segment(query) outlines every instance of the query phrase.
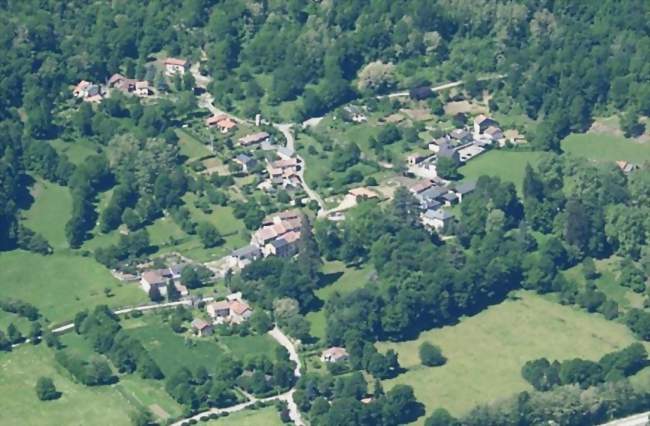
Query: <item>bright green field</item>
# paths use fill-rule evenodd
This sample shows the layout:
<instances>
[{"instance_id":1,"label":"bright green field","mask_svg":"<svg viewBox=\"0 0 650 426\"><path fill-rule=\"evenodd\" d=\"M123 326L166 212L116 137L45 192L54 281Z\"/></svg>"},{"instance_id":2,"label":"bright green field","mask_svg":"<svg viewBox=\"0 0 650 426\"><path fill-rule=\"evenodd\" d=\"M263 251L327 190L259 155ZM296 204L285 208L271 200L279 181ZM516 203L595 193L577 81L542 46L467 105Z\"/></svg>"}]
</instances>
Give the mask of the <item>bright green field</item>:
<instances>
[{"instance_id":1,"label":"bright green field","mask_svg":"<svg viewBox=\"0 0 650 426\"><path fill-rule=\"evenodd\" d=\"M206 156L211 154L207 147L200 141L182 129L176 129L176 133L179 138L179 145L181 154L189 159L194 159Z\"/></svg>"},{"instance_id":2,"label":"bright green field","mask_svg":"<svg viewBox=\"0 0 650 426\"><path fill-rule=\"evenodd\" d=\"M64 231L65 225L70 216L72 208L72 198L68 188L46 181L38 180L34 185L31 192L34 198L34 202L28 211L26 211L24 216L25 220L24 223L27 227L44 236L54 249L64 248L68 246Z\"/></svg>"},{"instance_id":3,"label":"bright green field","mask_svg":"<svg viewBox=\"0 0 650 426\"><path fill-rule=\"evenodd\" d=\"M89 424L110 426L131 424L127 413L135 408L116 391L115 387L87 387L73 382L60 368L53 359L53 353L42 344L38 346L27 345L18 349L11 353L0 353L0 396L0 425L9 426L84 425ZM39 376L51 377L62 395L60 399L54 401L42 402L37 399L34 389L35 384Z\"/></svg>"},{"instance_id":4,"label":"bright green field","mask_svg":"<svg viewBox=\"0 0 650 426\"><path fill-rule=\"evenodd\" d=\"M237 336L219 337L217 342L214 337L194 338L188 341L192 344L186 344L185 335L174 333L169 325L162 322L159 315L151 315L125 322L131 334L140 340L163 371L165 375L170 375L177 371L182 364L193 369L199 366L204 366L211 372L225 353L231 353L235 358L242 359L247 355L272 354L277 344L273 339L267 336L249 336L243 337Z\"/></svg>"},{"instance_id":5,"label":"bright green field","mask_svg":"<svg viewBox=\"0 0 650 426\"><path fill-rule=\"evenodd\" d=\"M247 409L216 420L212 420L206 423L199 423L214 426L283 426L278 411L272 406L256 410Z\"/></svg>"},{"instance_id":6,"label":"bright green field","mask_svg":"<svg viewBox=\"0 0 650 426\"><path fill-rule=\"evenodd\" d=\"M109 271L92 259L66 253L58 253L48 256L43 256L19 250L0 253L0 298L10 297L20 299L34 304L49 320L57 322L71 319L80 310L100 304L108 304L112 306L122 306L144 301L146 295L135 285L121 284L110 275ZM115 296L108 298L103 292L106 287L111 289Z\"/></svg>"},{"instance_id":7,"label":"bright green field","mask_svg":"<svg viewBox=\"0 0 650 426\"><path fill-rule=\"evenodd\" d=\"M514 183L520 194L527 162L534 166L543 153L535 152L513 151L496 150L495 149L469 161L466 165L460 168L460 173L468 180L476 180L482 175L496 176L501 178L501 180Z\"/></svg>"},{"instance_id":8,"label":"bright green field","mask_svg":"<svg viewBox=\"0 0 650 426\"><path fill-rule=\"evenodd\" d=\"M435 408L444 407L454 414L461 415L477 404L490 402L532 388L520 375L521 367L526 361L541 357L552 359L566 359L576 357L596 359L604 354L634 342L634 338L624 325L608 321L597 315L593 315L549 301L532 293L518 292L519 300L509 300L488 309L473 317L465 318L458 324L424 332L418 340L399 343L381 343L376 346L382 351L392 348L398 352L400 364L409 371L393 379L384 382L386 390L398 383L408 384L412 386L419 401L425 403L428 415ZM421 366L418 354L418 347L425 340L440 346L448 361L444 366L431 368Z\"/></svg>"},{"instance_id":9,"label":"bright green field","mask_svg":"<svg viewBox=\"0 0 650 426\"><path fill-rule=\"evenodd\" d=\"M334 281L317 290L316 295L325 302L336 292L345 294L362 287L368 280L373 271L372 265L366 264L359 268L346 267L342 262L336 261L332 262L328 262L323 265L323 272L325 275L325 281L332 280ZM324 338L326 329L326 322L324 309L317 311L308 313L306 317L311 325L311 329L310 334L315 337Z\"/></svg>"},{"instance_id":10,"label":"bright green field","mask_svg":"<svg viewBox=\"0 0 650 426\"><path fill-rule=\"evenodd\" d=\"M640 164L646 161L650 160L650 144L643 143L628 139L622 136L599 133L586 133L584 134L574 134L570 135L561 142L562 149L566 152L598 161L610 161L625 160Z\"/></svg>"}]
</instances>

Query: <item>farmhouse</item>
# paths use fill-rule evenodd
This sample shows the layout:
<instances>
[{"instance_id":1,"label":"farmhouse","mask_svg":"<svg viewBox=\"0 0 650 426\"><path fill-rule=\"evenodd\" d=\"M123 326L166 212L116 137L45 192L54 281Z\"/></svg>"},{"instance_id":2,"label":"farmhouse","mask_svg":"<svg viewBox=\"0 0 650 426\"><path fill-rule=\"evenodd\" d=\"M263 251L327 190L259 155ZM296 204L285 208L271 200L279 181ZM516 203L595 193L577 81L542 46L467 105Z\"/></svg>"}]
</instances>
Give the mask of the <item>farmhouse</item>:
<instances>
[{"instance_id":1,"label":"farmhouse","mask_svg":"<svg viewBox=\"0 0 650 426\"><path fill-rule=\"evenodd\" d=\"M150 270L152 271L147 271L142 274L140 282L142 288L147 294L154 286L158 289L161 294L166 293L166 285L167 279L157 270Z\"/></svg>"},{"instance_id":2,"label":"farmhouse","mask_svg":"<svg viewBox=\"0 0 650 426\"><path fill-rule=\"evenodd\" d=\"M259 133L250 134L246 136L242 137L238 140L239 145L247 147L249 146L256 145L260 144L264 142L269 141L270 135L266 132L257 132Z\"/></svg>"},{"instance_id":3,"label":"farmhouse","mask_svg":"<svg viewBox=\"0 0 650 426\"><path fill-rule=\"evenodd\" d=\"M425 211L421 216L422 222L425 226L431 227L439 231L445 228L452 220L454 216L450 213L443 209L439 208L435 210L431 209Z\"/></svg>"},{"instance_id":4,"label":"farmhouse","mask_svg":"<svg viewBox=\"0 0 650 426\"><path fill-rule=\"evenodd\" d=\"M258 247L262 247L262 253L266 256L272 255L283 256L292 256L295 252L300 237L300 233L302 226L302 215L295 209L268 216L263 221L262 227L253 234L251 243ZM281 241L274 244L277 239Z\"/></svg>"},{"instance_id":5,"label":"farmhouse","mask_svg":"<svg viewBox=\"0 0 650 426\"><path fill-rule=\"evenodd\" d=\"M458 198L459 202L463 203L462 202L464 196L474 191L476 187L476 182L472 181L467 181L469 182L464 182L456 185L455 189L453 189L454 194L455 193Z\"/></svg>"},{"instance_id":6,"label":"farmhouse","mask_svg":"<svg viewBox=\"0 0 650 426\"><path fill-rule=\"evenodd\" d=\"M207 118L205 122L207 127L212 128L219 128L220 132L224 134L236 128L237 126L236 122L228 116L224 114L220 114L218 115L214 115Z\"/></svg>"},{"instance_id":7,"label":"farmhouse","mask_svg":"<svg viewBox=\"0 0 650 426\"><path fill-rule=\"evenodd\" d=\"M297 244L300 238L300 231L290 231L273 240L268 244L264 246L263 254L266 256L290 257L297 253Z\"/></svg>"},{"instance_id":8,"label":"farmhouse","mask_svg":"<svg viewBox=\"0 0 650 426\"><path fill-rule=\"evenodd\" d=\"M164 60L165 72L168 76L172 76L176 74L183 76L185 72L189 69L190 65L189 61L184 59L172 58L168 58Z\"/></svg>"},{"instance_id":9,"label":"farmhouse","mask_svg":"<svg viewBox=\"0 0 650 426\"><path fill-rule=\"evenodd\" d=\"M328 363L335 363L347 360L349 357L348 353L345 348L339 347L330 347L322 352L321 357L321 361Z\"/></svg>"},{"instance_id":10,"label":"farmhouse","mask_svg":"<svg viewBox=\"0 0 650 426\"><path fill-rule=\"evenodd\" d=\"M248 173L249 173L251 169L255 167L257 164L257 160L245 154L238 154L233 160L235 163L240 165L242 169L243 172Z\"/></svg>"},{"instance_id":11,"label":"farmhouse","mask_svg":"<svg viewBox=\"0 0 650 426\"><path fill-rule=\"evenodd\" d=\"M226 297L226 300L215 301L206 305L206 310L209 316L218 324L225 323L236 324L240 324L249 318L252 314L252 310L248 304L243 300L240 293L234 293Z\"/></svg>"},{"instance_id":12,"label":"farmhouse","mask_svg":"<svg viewBox=\"0 0 650 426\"><path fill-rule=\"evenodd\" d=\"M213 334L213 326L204 320L202 319L194 319L191 323L192 328L196 334L202 337L209 336Z\"/></svg>"},{"instance_id":13,"label":"farmhouse","mask_svg":"<svg viewBox=\"0 0 650 426\"><path fill-rule=\"evenodd\" d=\"M74 87L73 92L73 96L81 99L86 102L100 103L103 98L101 91L101 87L99 85L83 80Z\"/></svg>"},{"instance_id":14,"label":"farmhouse","mask_svg":"<svg viewBox=\"0 0 650 426\"><path fill-rule=\"evenodd\" d=\"M148 81L136 81L135 84L134 94L139 97L146 97L152 94L152 92Z\"/></svg>"},{"instance_id":15,"label":"farmhouse","mask_svg":"<svg viewBox=\"0 0 650 426\"><path fill-rule=\"evenodd\" d=\"M253 261L261 257L262 253L259 247L255 245L249 245L233 251L230 257L230 262L234 267L242 268Z\"/></svg>"},{"instance_id":16,"label":"farmhouse","mask_svg":"<svg viewBox=\"0 0 650 426\"><path fill-rule=\"evenodd\" d=\"M474 138L478 139L489 127L494 126L498 126L498 123L494 120L488 117L483 114L481 114L474 118L473 124L473 128Z\"/></svg>"}]
</instances>

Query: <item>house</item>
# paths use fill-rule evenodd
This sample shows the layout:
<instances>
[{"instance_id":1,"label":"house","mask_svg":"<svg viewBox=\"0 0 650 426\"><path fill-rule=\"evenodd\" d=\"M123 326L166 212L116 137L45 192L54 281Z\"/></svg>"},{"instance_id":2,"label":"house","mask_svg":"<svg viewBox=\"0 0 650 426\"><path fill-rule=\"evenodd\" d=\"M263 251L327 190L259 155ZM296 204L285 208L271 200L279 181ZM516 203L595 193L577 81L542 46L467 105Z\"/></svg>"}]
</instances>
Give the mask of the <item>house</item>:
<instances>
[{"instance_id":1,"label":"house","mask_svg":"<svg viewBox=\"0 0 650 426\"><path fill-rule=\"evenodd\" d=\"M181 274L186 265L187 264L173 264L173 265L169 267L169 275L171 279L177 280L181 278Z\"/></svg>"},{"instance_id":2,"label":"house","mask_svg":"<svg viewBox=\"0 0 650 426\"><path fill-rule=\"evenodd\" d=\"M503 139L504 139L504 135L502 131L499 127L495 126L490 126L485 130L484 135L486 136L493 142L499 141Z\"/></svg>"},{"instance_id":3,"label":"house","mask_svg":"<svg viewBox=\"0 0 650 426\"><path fill-rule=\"evenodd\" d=\"M88 88L93 84L85 80L81 80L74 88L73 91L73 95L78 98L85 98L88 94Z\"/></svg>"},{"instance_id":4,"label":"house","mask_svg":"<svg viewBox=\"0 0 650 426\"><path fill-rule=\"evenodd\" d=\"M632 172L637 169L638 169L638 165L622 160L616 161L617 166L624 174L628 174Z\"/></svg>"},{"instance_id":5,"label":"house","mask_svg":"<svg viewBox=\"0 0 650 426\"><path fill-rule=\"evenodd\" d=\"M349 355L345 348L339 347L330 347L322 352L321 357L321 361L328 363L335 363L345 361L349 358Z\"/></svg>"},{"instance_id":6,"label":"house","mask_svg":"<svg viewBox=\"0 0 650 426\"><path fill-rule=\"evenodd\" d=\"M101 91L101 87L99 85L83 80L74 87L73 92L73 96L74 96L88 102L100 103L103 98Z\"/></svg>"},{"instance_id":7,"label":"house","mask_svg":"<svg viewBox=\"0 0 650 426\"><path fill-rule=\"evenodd\" d=\"M483 114L481 114L474 118L473 123L473 129L474 137L477 138L485 132L489 127L494 126L498 126L498 123L494 120L490 118Z\"/></svg>"},{"instance_id":8,"label":"house","mask_svg":"<svg viewBox=\"0 0 650 426\"><path fill-rule=\"evenodd\" d=\"M426 210L421 216L422 222L425 226L431 227L439 231L445 228L451 222L453 218L453 214L443 209L440 208L435 210L431 209Z\"/></svg>"},{"instance_id":9,"label":"house","mask_svg":"<svg viewBox=\"0 0 650 426\"><path fill-rule=\"evenodd\" d=\"M446 137L440 137L442 138L435 139L428 143L428 149L433 152L436 153L440 150L440 146L449 142L449 139Z\"/></svg>"},{"instance_id":10,"label":"house","mask_svg":"<svg viewBox=\"0 0 650 426\"><path fill-rule=\"evenodd\" d=\"M407 157L407 163L412 166L415 165L416 165L424 160L425 158L424 156L417 154L412 154Z\"/></svg>"},{"instance_id":11,"label":"house","mask_svg":"<svg viewBox=\"0 0 650 426\"><path fill-rule=\"evenodd\" d=\"M259 133L250 134L246 136L242 137L238 140L239 145L246 147L254 145L262 144L264 142L268 142L271 136L266 132L257 132Z\"/></svg>"},{"instance_id":12,"label":"house","mask_svg":"<svg viewBox=\"0 0 650 426\"><path fill-rule=\"evenodd\" d=\"M297 244L300 238L300 232L296 231L290 231L285 233L265 246L263 251L266 256L290 257L297 253Z\"/></svg>"},{"instance_id":13,"label":"house","mask_svg":"<svg viewBox=\"0 0 650 426\"><path fill-rule=\"evenodd\" d=\"M167 294L166 293L166 287L167 279L157 270L152 270L144 272L141 276L140 284L143 290L147 293L154 287L158 288L159 292L163 295Z\"/></svg>"},{"instance_id":14,"label":"house","mask_svg":"<svg viewBox=\"0 0 650 426\"><path fill-rule=\"evenodd\" d=\"M245 154L238 154L233 160L233 161L241 166L243 172L248 173L249 173L251 169L255 167L257 164L257 160Z\"/></svg>"},{"instance_id":15,"label":"house","mask_svg":"<svg viewBox=\"0 0 650 426\"><path fill-rule=\"evenodd\" d=\"M240 324L247 320L252 314L252 310L248 304L240 299L230 301L230 310L229 323Z\"/></svg>"},{"instance_id":16,"label":"house","mask_svg":"<svg viewBox=\"0 0 650 426\"><path fill-rule=\"evenodd\" d=\"M357 123L362 123L367 121L367 117L362 108L358 106L354 105L346 105L343 109L343 119L346 121L351 121Z\"/></svg>"},{"instance_id":17,"label":"house","mask_svg":"<svg viewBox=\"0 0 650 426\"><path fill-rule=\"evenodd\" d=\"M453 189L454 194L455 193L458 198L459 202L462 203L464 196L474 191L476 187L476 182L474 181L467 181L456 185L455 189Z\"/></svg>"},{"instance_id":18,"label":"house","mask_svg":"<svg viewBox=\"0 0 650 426\"><path fill-rule=\"evenodd\" d=\"M146 97L152 94L152 92L148 81L136 81L135 84L134 90L134 94L139 97Z\"/></svg>"},{"instance_id":19,"label":"house","mask_svg":"<svg viewBox=\"0 0 650 426\"><path fill-rule=\"evenodd\" d=\"M446 189L439 186L435 185L417 194L415 194L415 198L419 201L420 207L424 210L430 209L437 208L442 204L448 202L443 198L448 191Z\"/></svg>"},{"instance_id":20,"label":"house","mask_svg":"<svg viewBox=\"0 0 650 426\"><path fill-rule=\"evenodd\" d=\"M233 251L231 254L232 263L236 266L240 268L244 267L251 262L261 257L262 253L259 247L251 244Z\"/></svg>"},{"instance_id":21,"label":"house","mask_svg":"<svg viewBox=\"0 0 650 426\"><path fill-rule=\"evenodd\" d=\"M412 194L416 195L434 186L433 182L430 180L421 180L412 185L409 189Z\"/></svg>"},{"instance_id":22,"label":"house","mask_svg":"<svg viewBox=\"0 0 650 426\"><path fill-rule=\"evenodd\" d=\"M202 319L195 319L191 322L191 326L197 335L204 337L209 336L213 334L213 326L204 320Z\"/></svg>"},{"instance_id":23,"label":"house","mask_svg":"<svg viewBox=\"0 0 650 426\"><path fill-rule=\"evenodd\" d=\"M358 187L360 188L356 188L350 189L347 194L353 197L354 197L355 201L359 201L359 199L369 199L378 198L379 196L377 193L367 188L363 187Z\"/></svg>"},{"instance_id":24,"label":"house","mask_svg":"<svg viewBox=\"0 0 650 426\"><path fill-rule=\"evenodd\" d=\"M453 192L447 192L440 197L444 203L445 206L450 207L458 203L458 199L457 195Z\"/></svg>"},{"instance_id":25,"label":"house","mask_svg":"<svg viewBox=\"0 0 650 426\"><path fill-rule=\"evenodd\" d=\"M168 58L164 60L165 72L168 76L172 76L176 74L183 76L185 72L189 69L190 65L189 61L184 59L172 58Z\"/></svg>"},{"instance_id":26,"label":"house","mask_svg":"<svg viewBox=\"0 0 650 426\"><path fill-rule=\"evenodd\" d=\"M118 73L116 73L111 76L107 82L107 86L110 88L114 88L115 87L121 82L127 78Z\"/></svg>"},{"instance_id":27,"label":"house","mask_svg":"<svg viewBox=\"0 0 650 426\"><path fill-rule=\"evenodd\" d=\"M461 148L457 150L458 157L460 162L466 162L475 157L479 155L485 151L485 148L473 143Z\"/></svg>"},{"instance_id":28,"label":"house","mask_svg":"<svg viewBox=\"0 0 650 426\"><path fill-rule=\"evenodd\" d=\"M295 151L292 149L288 147L279 147L277 150L277 154L280 158L284 160L289 160L295 157Z\"/></svg>"},{"instance_id":29,"label":"house","mask_svg":"<svg viewBox=\"0 0 650 426\"><path fill-rule=\"evenodd\" d=\"M215 127L219 129L221 133L225 134L237 127L236 123L233 119L228 116L224 114L220 114L218 115L214 115L207 118L205 122L207 127L213 128Z\"/></svg>"},{"instance_id":30,"label":"house","mask_svg":"<svg viewBox=\"0 0 650 426\"><path fill-rule=\"evenodd\" d=\"M467 131L463 129L455 129L449 134L450 138L459 142L460 143L466 143L471 141L472 139L472 135Z\"/></svg>"},{"instance_id":31,"label":"house","mask_svg":"<svg viewBox=\"0 0 650 426\"><path fill-rule=\"evenodd\" d=\"M210 303L206 305L206 310L208 314L212 319L217 320L221 319L221 323L225 318L228 318L230 314L230 302L226 300L221 300L219 301L215 301Z\"/></svg>"},{"instance_id":32,"label":"house","mask_svg":"<svg viewBox=\"0 0 650 426\"><path fill-rule=\"evenodd\" d=\"M300 169L300 164L297 158L291 158L289 159L284 159L275 161L271 163L267 167L268 172L271 177L277 176L279 173L284 177L288 177L292 175L297 173Z\"/></svg>"}]
</instances>

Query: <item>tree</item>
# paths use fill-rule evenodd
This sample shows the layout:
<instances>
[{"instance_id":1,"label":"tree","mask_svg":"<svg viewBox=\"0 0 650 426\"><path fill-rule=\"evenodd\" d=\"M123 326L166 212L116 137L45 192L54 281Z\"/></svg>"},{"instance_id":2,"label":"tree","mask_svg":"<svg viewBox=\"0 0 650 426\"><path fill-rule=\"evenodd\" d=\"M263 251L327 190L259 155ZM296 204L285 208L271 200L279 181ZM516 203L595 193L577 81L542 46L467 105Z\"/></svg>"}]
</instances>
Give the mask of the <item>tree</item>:
<instances>
[{"instance_id":1,"label":"tree","mask_svg":"<svg viewBox=\"0 0 650 426\"><path fill-rule=\"evenodd\" d=\"M254 312L250 318L249 321L254 331L259 334L263 334L270 330L274 326L270 317L265 311L259 309L254 311Z\"/></svg>"},{"instance_id":2,"label":"tree","mask_svg":"<svg viewBox=\"0 0 650 426\"><path fill-rule=\"evenodd\" d=\"M130 415L133 426L149 426L154 424L153 417L150 411L146 409L142 408L131 413Z\"/></svg>"},{"instance_id":3,"label":"tree","mask_svg":"<svg viewBox=\"0 0 650 426\"><path fill-rule=\"evenodd\" d=\"M202 243L205 248L211 248L223 243L223 238L218 231L214 225L209 222L200 222L197 226L197 233Z\"/></svg>"},{"instance_id":4,"label":"tree","mask_svg":"<svg viewBox=\"0 0 650 426\"><path fill-rule=\"evenodd\" d=\"M176 287L176 286L172 280L169 280L166 285L166 291L167 299L170 303L179 299L181 295L179 291Z\"/></svg>"},{"instance_id":5,"label":"tree","mask_svg":"<svg viewBox=\"0 0 650 426\"><path fill-rule=\"evenodd\" d=\"M151 286L149 290L148 295L151 301L157 303L162 302L164 299L158 287L158 286L153 285L155 286Z\"/></svg>"},{"instance_id":6,"label":"tree","mask_svg":"<svg viewBox=\"0 0 650 426\"><path fill-rule=\"evenodd\" d=\"M7 329L7 336L9 340L12 344L16 344L22 342L23 338L22 334L13 323L10 323Z\"/></svg>"},{"instance_id":7,"label":"tree","mask_svg":"<svg viewBox=\"0 0 650 426\"><path fill-rule=\"evenodd\" d=\"M436 167L436 171L439 176L443 178L452 180L459 179L460 175L459 176L458 170L460 163L453 158L449 157L441 157L437 159Z\"/></svg>"},{"instance_id":8,"label":"tree","mask_svg":"<svg viewBox=\"0 0 650 426\"><path fill-rule=\"evenodd\" d=\"M391 63L385 64L380 61L376 61L366 65L359 73L358 78L358 86L361 91L365 91L376 94L385 93L394 87L396 82L395 75L395 66Z\"/></svg>"},{"instance_id":9,"label":"tree","mask_svg":"<svg viewBox=\"0 0 650 426\"><path fill-rule=\"evenodd\" d=\"M620 126L624 133L625 137L637 137L643 134L645 130L645 125L639 122L639 115L637 111L633 109L631 109L621 115L620 120Z\"/></svg>"},{"instance_id":10,"label":"tree","mask_svg":"<svg viewBox=\"0 0 650 426\"><path fill-rule=\"evenodd\" d=\"M37 381L35 389L37 396L41 401L45 401L58 399L62 395L56 389L52 379L48 377L40 377Z\"/></svg>"},{"instance_id":11,"label":"tree","mask_svg":"<svg viewBox=\"0 0 650 426\"><path fill-rule=\"evenodd\" d=\"M425 422L425 426L460 426L461 423L454 417L444 408L438 408L433 411L431 415Z\"/></svg>"},{"instance_id":12,"label":"tree","mask_svg":"<svg viewBox=\"0 0 650 426\"><path fill-rule=\"evenodd\" d=\"M443 355L441 350L439 347L428 342L423 342L419 348L419 353L420 359L422 364L426 366L440 366L446 364L446 359Z\"/></svg>"},{"instance_id":13,"label":"tree","mask_svg":"<svg viewBox=\"0 0 650 426\"><path fill-rule=\"evenodd\" d=\"M207 282L212 276L211 271L205 267L201 265L192 265L190 266L186 266L181 273L181 280L184 285L191 289L198 288L204 286Z\"/></svg>"},{"instance_id":14,"label":"tree","mask_svg":"<svg viewBox=\"0 0 650 426\"><path fill-rule=\"evenodd\" d=\"M81 135L86 136L90 136L93 134L92 121L94 114L92 107L90 103L85 102L80 105L79 110L75 113L74 118L74 122L75 126L79 131Z\"/></svg>"}]
</instances>

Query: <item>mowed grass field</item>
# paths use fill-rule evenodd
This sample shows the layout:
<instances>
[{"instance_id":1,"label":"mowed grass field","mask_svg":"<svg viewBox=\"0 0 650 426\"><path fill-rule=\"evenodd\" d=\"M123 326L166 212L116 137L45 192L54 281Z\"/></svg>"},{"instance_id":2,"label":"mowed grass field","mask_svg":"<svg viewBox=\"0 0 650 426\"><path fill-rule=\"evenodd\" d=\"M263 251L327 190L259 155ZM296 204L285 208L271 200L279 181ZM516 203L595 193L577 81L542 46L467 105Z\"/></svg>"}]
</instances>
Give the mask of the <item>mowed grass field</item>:
<instances>
[{"instance_id":1,"label":"mowed grass field","mask_svg":"<svg viewBox=\"0 0 650 426\"><path fill-rule=\"evenodd\" d=\"M602 317L557 304L532 293L517 292L518 300L509 300L488 309L473 317L465 318L458 324L424 332L417 340L399 343L382 342L376 345L382 353L391 348L398 352L400 364L408 371L391 380L383 381L386 391L396 384L407 384L412 386L418 399L425 404L428 416L435 408L443 407L456 415L462 415L478 404L490 402L532 388L521 376L520 369L526 361L541 357L563 360L578 357L595 360L604 354L633 343L635 339L624 325L606 320ZM425 341L438 345L448 360L443 367L425 367L420 364L418 352L419 345Z\"/></svg>"},{"instance_id":2,"label":"mowed grass field","mask_svg":"<svg viewBox=\"0 0 650 426\"><path fill-rule=\"evenodd\" d=\"M272 406L256 410L250 409L235 413L229 415L216 420L212 420L206 423L201 423L211 426L280 426L284 425L280 418L278 411Z\"/></svg>"},{"instance_id":3,"label":"mowed grass field","mask_svg":"<svg viewBox=\"0 0 650 426\"><path fill-rule=\"evenodd\" d=\"M529 163L533 166L538 162L542 154L541 152L516 151L495 150L490 151L471 160L458 171L464 176L464 180L471 180L476 181L481 175L495 176L501 178L502 181L506 181L514 183L519 194L521 193L526 164Z\"/></svg>"},{"instance_id":4,"label":"mowed grass field","mask_svg":"<svg viewBox=\"0 0 650 426\"><path fill-rule=\"evenodd\" d=\"M25 226L42 235L55 250L68 247L67 241L65 235L65 224L69 219L72 209L72 197L68 188L47 181L39 180L32 187L31 192L34 202L30 208L24 214L24 222Z\"/></svg>"},{"instance_id":5,"label":"mowed grass field","mask_svg":"<svg viewBox=\"0 0 650 426\"><path fill-rule=\"evenodd\" d=\"M84 425L91 424L100 426L130 425L129 412L136 408L113 387L87 387L73 382L67 373L54 360L54 354L43 344L37 346L26 345L9 353L0 353L0 423L4 426L37 426ZM45 402L38 401L34 388L36 382L41 375L52 378L56 387L63 395L57 400Z\"/></svg>"},{"instance_id":6,"label":"mowed grass field","mask_svg":"<svg viewBox=\"0 0 650 426\"><path fill-rule=\"evenodd\" d=\"M323 272L325 275L325 285L316 291L317 297L325 302L336 292L346 294L365 285L375 269L367 263L358 268L345 266L344 262L336 261L332 262L326 262L323 266ZM325 311L322 309L318 311L308 313L306 319L311 323L310 334L313 336L321 339L325 337L326 325Z\"/></svg>"},{"instance_id":7,"label":"mowed grass field","mask_svg":"<svg viewBox=\"0 0 650 426\"><path fill-rule=\"evenodd\" d=\"M49 321L57 322L72 319L78 311L100 304L107 304L111 306L123 306L143 302L147 299L145 293L134 284L123 284L113 278L108 270L91 258L62 252L44 256L20 250L0 253L0 298L14 298L33 303ZM110 288L114 296L108 298L104 293L104 288Z\"/></svg>"},{"instance_id":8,"label":"mowed grass field","mask_svg":"<svg viewBox=\"0 0 650 426\"><path fill-rule=\"evenodd\" d=\"M633 162L639 164L650 160L650 143L645 142L640 142L617 135L605 133L587 133L583 134L574 134L570 135L563 140L561 144L562 149L566 152L574 155L588 158L595 161L612 161L624 160Z\"/></svg>"}]
</instances>

